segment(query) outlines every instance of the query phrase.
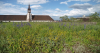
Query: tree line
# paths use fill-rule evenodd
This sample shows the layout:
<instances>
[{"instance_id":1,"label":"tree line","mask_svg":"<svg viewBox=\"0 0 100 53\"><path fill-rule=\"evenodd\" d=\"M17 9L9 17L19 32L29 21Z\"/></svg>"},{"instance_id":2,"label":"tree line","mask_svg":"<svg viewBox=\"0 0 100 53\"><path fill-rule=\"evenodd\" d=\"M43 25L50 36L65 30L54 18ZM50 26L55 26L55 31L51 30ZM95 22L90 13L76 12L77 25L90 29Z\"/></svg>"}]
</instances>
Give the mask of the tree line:
<instances>
[{"instance_id":1,"label":"tree line","mask_svg":"<svg viewBox=\"0 0 100 53\"><path fill-rule=\"evenodd\" d=\"M99 22L100 20L99 13L95 12L95 13L89 15L88 17L90 17L88 21L91 22ZM62 16L60 18L62 22L72 22L78 19L75 18L73 17L68 18L68 16L66 15ZM81 19L79 20L77 21L84 21Z\"/></svg>"}]
</instances>

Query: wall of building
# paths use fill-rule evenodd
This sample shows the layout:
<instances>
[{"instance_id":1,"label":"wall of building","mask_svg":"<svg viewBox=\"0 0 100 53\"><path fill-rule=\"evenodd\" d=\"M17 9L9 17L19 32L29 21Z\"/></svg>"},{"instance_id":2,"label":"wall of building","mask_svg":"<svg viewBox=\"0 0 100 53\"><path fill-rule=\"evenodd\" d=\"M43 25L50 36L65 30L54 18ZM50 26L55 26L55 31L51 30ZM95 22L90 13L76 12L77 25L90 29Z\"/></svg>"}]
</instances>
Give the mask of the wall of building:
<instances>
[{"instance_id":1,"label":"wall of building","mask_svg":"<svg viewBox=\"0 0 100 53\"><path fill-rule=\"evenodd\" d=\"M35 20L33 21L30 22L52 22L54 21L46 20Z\"/></svg>"},{"instance_id":2,"label":"wall of building","mask_svg":"<svg viewBox=\"0 0 100 53\"><path fill-rule=\"evenodd\" d=\"M53 22L54 21L46 20L48 21L42 20L35 20L33 21L33 20L29 22ZM23 20L19 21L2 21L3 22L27 22L29 21ZM1 21L0 21L0 22L1 22Z\"/></svg>"},{"instance_id":3,"label":"wall of building","mask_svg":"<svg viewBox=\"0 0 100 53\"><path fill-rule=\"evenodd\" d=\"M3 22L29 22L25 20L21 20L23 21L2 21ZM0 22L1 22L1 21L0 21Z\"/></svg>"}]
</instances>

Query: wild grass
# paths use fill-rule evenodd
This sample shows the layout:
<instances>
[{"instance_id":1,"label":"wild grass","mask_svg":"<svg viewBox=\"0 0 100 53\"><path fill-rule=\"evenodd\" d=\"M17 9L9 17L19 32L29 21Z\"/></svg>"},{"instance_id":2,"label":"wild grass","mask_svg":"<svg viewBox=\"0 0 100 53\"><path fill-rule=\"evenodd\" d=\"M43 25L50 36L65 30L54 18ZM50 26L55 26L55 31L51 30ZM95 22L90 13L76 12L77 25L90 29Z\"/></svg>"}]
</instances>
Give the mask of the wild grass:
<instances>
[{"instance_id":1,"label":"wild grass","mask_svg":"<svg viewBox=\"0 0 100 53\"><path fill-rule=\"evenodd\" d=\"M69 51L73 53L75 52L76 53L99 53L100 51L100 24L98 24L98 23L94 25L95 24L84 24L76 22L70 23L72 22L48 22L50 23L38 22L22 23L15 23L9 22L11 23L0 23L0 53L65 53Z\"/></svg>"}]
</instances>

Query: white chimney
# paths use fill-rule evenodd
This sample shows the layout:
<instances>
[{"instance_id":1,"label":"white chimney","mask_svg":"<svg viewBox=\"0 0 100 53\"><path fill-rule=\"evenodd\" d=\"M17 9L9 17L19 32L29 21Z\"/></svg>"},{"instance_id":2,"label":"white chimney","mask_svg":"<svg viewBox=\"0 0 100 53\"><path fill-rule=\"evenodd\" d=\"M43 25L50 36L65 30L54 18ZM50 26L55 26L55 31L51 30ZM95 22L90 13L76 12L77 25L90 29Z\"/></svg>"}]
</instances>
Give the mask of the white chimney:
<instances>
[{"instance_id":1,"label":"white chimney","mask_svg":"<svg viewBox=\"0 0 100 53\"><path fill-rule=\"evenodd\" d=\"M85 18L85 15L83 15L83 18Z\"/></svg>"}]
</instances>

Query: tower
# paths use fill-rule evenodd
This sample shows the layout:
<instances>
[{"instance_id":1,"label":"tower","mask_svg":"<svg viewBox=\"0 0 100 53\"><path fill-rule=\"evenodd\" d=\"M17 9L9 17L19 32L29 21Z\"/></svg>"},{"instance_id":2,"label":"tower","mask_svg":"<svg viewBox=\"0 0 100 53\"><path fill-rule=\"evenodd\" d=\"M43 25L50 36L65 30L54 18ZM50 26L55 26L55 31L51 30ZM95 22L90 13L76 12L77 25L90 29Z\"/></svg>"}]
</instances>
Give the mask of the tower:
<instances>
[{"instance_id":1,"label":"tower","mask_svg":"<svg viewBox=\"0 0 100 53\"><path fill-rule=\"evenodd\" d=\"M28 13L31 13L30 4L28 6Z\"/></svg>"},{"instance_id":2,"label":"tower","mask_svg":"<svg viewBox=\"0 0 100 53\"><path fill-rule=\"evenodd\" d=\"M30 5L29 3L28 8L27 19L27 20L29 23L32 19L32 17Z\"/></svg>"}]
</instances>

